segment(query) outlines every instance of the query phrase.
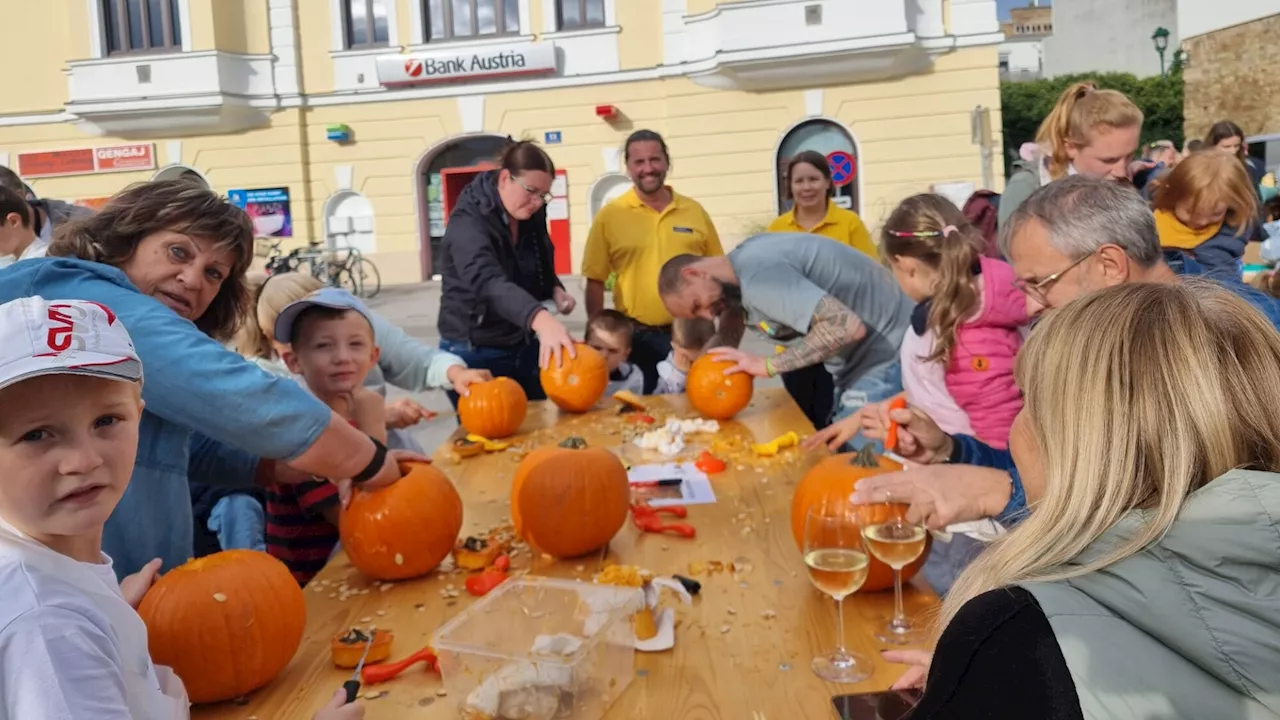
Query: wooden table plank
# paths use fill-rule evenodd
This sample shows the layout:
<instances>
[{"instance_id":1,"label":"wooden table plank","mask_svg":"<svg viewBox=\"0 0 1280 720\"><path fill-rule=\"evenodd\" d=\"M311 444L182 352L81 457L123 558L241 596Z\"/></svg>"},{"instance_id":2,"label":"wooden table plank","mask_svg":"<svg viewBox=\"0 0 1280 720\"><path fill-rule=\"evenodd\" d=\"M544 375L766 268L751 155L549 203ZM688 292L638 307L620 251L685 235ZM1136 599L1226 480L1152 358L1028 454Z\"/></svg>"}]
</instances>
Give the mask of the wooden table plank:
<instances>
[{"instance_id":1,"label":"wooden table plank","mask_svg":"<svg viewBox=\"0 0 1280 720\"><path fill-rule=\"evenodd\" d=\"M717 504L689 506L689 521L698 529L697 539L639 533L628 523L603 555L565 562L517 555L513 565L539 575L589 580L604 564L635 564L661 574L688 574L690 562L749 560L753 569L736 579L727 573L698 577L704 589L691 607L677 605L677 644L670 652L636 654L637 678L606 715L611 720L830 719L832 694L885 689L905 668L880 661L872 629L892 613L893 593L856 594L844 602L848 646L873 660L873 678L847 687L822 682L809 669L810 658L834 645L835 619L834 602L811 587L789 529L791 490L806 469L824 455L791 449L772 459L752 459L745 445L771 439L787 431L812 432L811 425L782 389L761 390L750 407L720 430L721 449L729 458L729 469L713 478ZM393 660L425 646L435 629L471 603L466 593L451 602L440 595L449 586L462 591L464 576L437 574L388 586L365 581L340 552L307 589L308 631L294 660L276 681L240 705L229 703L192 709L196 720L309 720L349 675L330 665L328 640L342 628L372 622L396 632ZM480 534L508 520L508 493L518 454L506 452L458 461L442 449L435 461L455 482L465 502L464 534ZM582 434L591 444L622 448L627 426L610 408L576 416L563 414L547 403L532 403L527 421L514 441L528 447ZM436 697L442 680L418 666L391 682L364 691L388 690L388 694L366 702L368 720L456 718L455 697ZM908 612L918 615L938 600L920 580L907 590ZM654 416L691 417L683 396L655 398ZM364 590L344 601L330 596L338 580ZM631 445L621 452L631 462L660 461ZM694 455L706 446L706 441L691 443L685 454Z\"/></svg>"}]
</instances>

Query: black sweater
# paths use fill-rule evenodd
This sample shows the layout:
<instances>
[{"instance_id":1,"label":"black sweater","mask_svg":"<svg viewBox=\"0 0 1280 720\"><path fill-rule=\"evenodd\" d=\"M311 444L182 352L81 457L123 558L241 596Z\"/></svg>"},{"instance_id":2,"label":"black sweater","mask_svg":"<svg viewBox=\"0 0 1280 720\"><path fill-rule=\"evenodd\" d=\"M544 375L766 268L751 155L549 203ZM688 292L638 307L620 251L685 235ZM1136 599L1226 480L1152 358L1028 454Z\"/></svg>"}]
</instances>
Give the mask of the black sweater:
<instances>
[{"instance_id":1,"label":"black sweater","mask_svg":"<svg viewBox=\"0 0 1280 720\"><path fill-rule=\"evenodd\" d=\"M530 323L543 302L552 298L554 289L562 286L554 271L552 246L548 232L545 206L527 220L518 222L516 243L512 241L508 218L497 191L498 171L489 171L476 176L464 189L451 213L441 247L442 296L438 319L439 332L443 339L480 346L511 346L530 340Z\"/></svg>"}]
</instances>

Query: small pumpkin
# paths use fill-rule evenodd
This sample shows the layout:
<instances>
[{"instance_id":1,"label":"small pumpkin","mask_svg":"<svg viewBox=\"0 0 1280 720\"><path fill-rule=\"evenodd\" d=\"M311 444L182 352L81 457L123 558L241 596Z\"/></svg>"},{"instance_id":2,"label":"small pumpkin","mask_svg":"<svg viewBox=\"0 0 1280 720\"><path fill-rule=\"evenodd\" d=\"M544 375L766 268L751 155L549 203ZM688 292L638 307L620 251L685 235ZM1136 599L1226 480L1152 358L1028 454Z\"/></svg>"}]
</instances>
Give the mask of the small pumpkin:
<instances>
[{"instance_id":1,"label":"small pumpkin","mask_svg":"<svg viewBox=\"0 0 1280 720\"><path fill-rule=\"evenodd\" d=\"M402 478L392 485L372 490L355 489L348 507L341 511L339 527L341 543L353 565L369 578L381 580L398 580L421 576L437 567L453 550L463 522L463 503L452 482L439 470L427 463L401 463Z\"/></svg>"},{"instance_id":2,"label":"small pumpkin","mask_svg":"<svg viewBox=\"0 0 1280 720\"><path fill-rule=\"evenodd\" d=\"M812 508L820 508L829 502L839 502L848 498L861 480L876 475L903 470L901 465L875 452L871 445L866 445L858 453L845 453L826 458L816 464L803 476L794 493L791 514L791 528L798 548L804 552L805 519ZM890 567L871 555L868 575L860 590L865 593L893 588L893 573ZM923 565L929 554L932 538L927 536L925 548L918 559L905 567L902 572L904 582L914 576ZM866 505L860 513L860 520L870 523L890 520L887 515L882 518L876 516L877 505Z\"/></svg>"},{"instance_id":3,"label":"small pumpkin","mask_svg":"<svg viewBox=\"0 0 1280 720\"><path fill-rule=\"evenodd\" d=\"M541 552L560 558L578 557L597 550L609 542L625 523L630 508L630 489L625 468L617 456L605 449L588 447L581 438L570 438L558 445L540 447L525 457L517 467L511 490L511 514L516 533Z\"/></svg>"},{"instance_id":4,"label":"small pumpkin","mask_svg":"<svg viewBox=\"0 0 1280 720\"><path fill-rule=\"evenodd\" d=\"M691 365L686 382L686 393L692 407L703 415L716 420L729 420L749 404L753 393L753 380L751 376L741 372L725 375L725 370L733 367L734 363L715 359L709 355L702 355Z\"/></svg>"},{"instance_id":5,"label":"small pumpkin","mask_svg":"<svg viewBox=\"0 0 1280 720\"><path fill-rule=\"evenodd\" d=\"M562 409L571 412L587 412L597 403L606 390L609 379L609 370L605 357L586 344L576 343L576 357L572 358L562 353L560 367L549 367L540 371L540 380L547 397Z\"/></svg>"},{"instance_id":6,"label":"small pumpkin","mask_svg":"<svg viewBox=\"0 0 1280 720\"><path fill-rule=\"evenodd\" d=\"M510 436L518 431L526 416L528 401L523 388L513 379L506 377L498 377L491 380L470 385L468 395L459 398L458 407L459 423L469 432L491 440Z\"/></svg>"},{"instance_id":7,"label":"small pumpkin","mask_svg":"<svg viewBox=\"0 0 1280 720\"><path fill-rule=\"evenodd\" d=\"M182 680L192 703L210 703L238 698L271 682L291 662L305 631L306 605L302 590L284 563L265 553L251 550L229 550L194 559L166 573L149 589L137 610L147 627L149 652L154 663L171 667Z\"/></svg>"}]
</instances>

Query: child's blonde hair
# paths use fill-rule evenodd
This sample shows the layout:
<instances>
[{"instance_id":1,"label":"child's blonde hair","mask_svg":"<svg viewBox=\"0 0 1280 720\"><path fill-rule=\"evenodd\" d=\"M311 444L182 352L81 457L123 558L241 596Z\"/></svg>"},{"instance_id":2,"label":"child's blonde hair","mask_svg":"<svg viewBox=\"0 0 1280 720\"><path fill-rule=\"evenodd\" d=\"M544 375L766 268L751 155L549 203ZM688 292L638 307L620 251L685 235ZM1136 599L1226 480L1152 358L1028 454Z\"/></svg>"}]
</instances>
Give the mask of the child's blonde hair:
<instances>
[{"instance_id":1,"label":"child's blonde hair","mask_svg":"<svg viewBox=\"0 0 1280 720\"><path fill-rule=\"evenodd\" d=\"M321 281L311 276L296 272L269 275L259 272L247 274L246 283L253 301L233 342L234 349L244 357L271 359L276 355L271 342L276 318L286 306L325 286Z\"/></svg>"},{"instance_id":2,"label":"child's blonde hair","mask_svg":"<svg viewBox=\"0 0 1280 720\"><path fill-rule=\"evenodd\" d=\"M716 331L715 323L705 318L675 318L672 325L672 343L686 350L695 351L705 350L715 335Z\"/></svg>"},{"instance_id":3,"label":"child's blonde hair","mask_svg":"<svg viewBox=\"0 0 1280 720\"><path fill-rule=\"evenodd\" d=\"M1185 206L1192 211L1214 208L1221 203L1227 206L1226 224L1234 229L1237 236L1243 234L1257 220L1258 206L1256 194L1244 165L1235 156L1216 150L1202 150L1191 155L1174 167L1161 181L1154 194L1153 203L1155 209L1175 213L1179 206Z\"/></svg>"},{"instance_id":4,"label":"child's blonde hair","mask_svg":"<svg viewBox=\"0 0 1280 720\"><path fill-rule=\"evenodd\" d=\"M628 346L630 346L634 330L634 322L622 312L611 309L603 309L590 318L587 324L585 336L588 340L596 333L601 332L623 336Z\"/></svg>"},{"instance_id":5,"label":"child's blonde hair","mask_svg":"<svg viewBox=\"0 0 1280 720\"><path fill-rule=\"evenodd\" d=\"M1134 555L1161 538L1177 518L1189 494L1234 468L1280 470L1280 413L1280 335L1257 309L1217 283L1193 278L1179 283L1127 283L1090 294L1052 313L1033 331L1017 358L1018 384L1026 394L1019 432L1038 450L1043 496L1034 502L1033 510L1012 532L992 542L963 573L945 598L934 639L965 603L984 592L1015 584L1058 581L1097 571ZM1141 519L1093 560L1079 561L1082 553L1133 511L1141 511ZM1177 331L1170 330L1170 318L1177 318Z\"/></svg>"},{"instance_id":6,"label":"child's blonde hair","mask_svg":"<svg viewBox=\"0 0 1280 720\"><path fill-rule=\"evenodd\" d=\"M1080 147L1090 145L1092 134L1097 127L1128 128L1142 125L1144 118L1142 111L1123 93L1113 90L1099 90L1094 83L1083 82L1071 85L1060 96L1052 110L1043 120L1036 135L1036 141L1047 152L1050 177L1056 180L1066 175L1070 162L1066 149L1068 143Z\"/></svg>"},{"instance_id":7,"label":"child's blonde hair","mask_svg":"<svg viewBox=\"0 0 1280 720\"><path fill-rule=\"evenodd\" d=\"M981 255L985 242L980 232L951 201L937 194L925 193L906 198L889 216L882 231L881 252L886 264L898 257L914 258L940 274L933 290L927 325L935 334L934 350L925 360L932 362L948 362L955 344L958 326L978 309L980 298L973 284L973 267Z\"/></svg>"}]
</instances>

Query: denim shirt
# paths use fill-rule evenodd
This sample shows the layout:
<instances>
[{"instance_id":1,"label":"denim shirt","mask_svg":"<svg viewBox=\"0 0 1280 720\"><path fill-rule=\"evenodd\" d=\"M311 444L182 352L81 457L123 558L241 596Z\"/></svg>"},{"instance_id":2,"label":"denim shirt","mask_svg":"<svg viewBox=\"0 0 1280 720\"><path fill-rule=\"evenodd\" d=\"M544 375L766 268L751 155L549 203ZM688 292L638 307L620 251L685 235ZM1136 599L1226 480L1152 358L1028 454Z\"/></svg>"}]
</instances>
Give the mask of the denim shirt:
<instances>
[{"instance_id":1,"label":"denim shirt","mask_svg":"<svg viewBox=\"0 0 1280 720\"><path fill-rule=\"evenodd\" d=\"M988 467L1008 471L1011 477L1012 489L1010 501L997 519L1005 525L1015 524L1025 514L1026 498L1020 477L1009 451L995 449L974 438L963 435L953 435L954 449L950 462ZM1210 274L1207 275L1258 309L1280 331L1280 302L1235 278ZM1190 255L1177 250L1165 250L1164 257L1166 264L1179 276L1197 276L1206 275L1206 268Z\"/></svg>"},{"instance_id":2,"label":"denim shirt","mask_svg":"<svg viewBox=\"0 0 1280 720\"><path fill-rule=\"evenodd\" d=\"M143 396L146 406L140 423L137 459L128 489L105 525L102 550L112 557L118 577L134 573L153 558L160 557L166 571L188 560L192 553L192 508L187 479L190 462L215 470L204 475L242 483L253 479L243 465L253 457L294 459L312 445L328 427L331 410L293 381L271 376L224 347L158 301L139 292L123 272L109 265L66 258L48 258L23 261L0 271L0 303L28 296L96 301L110 308L129 330L144 369Z\"/></svg>"}]
</instances>

